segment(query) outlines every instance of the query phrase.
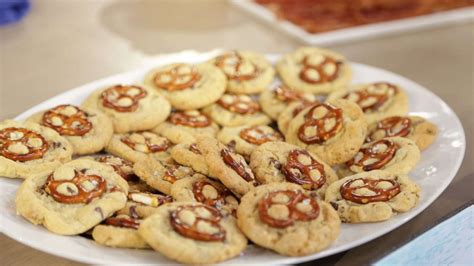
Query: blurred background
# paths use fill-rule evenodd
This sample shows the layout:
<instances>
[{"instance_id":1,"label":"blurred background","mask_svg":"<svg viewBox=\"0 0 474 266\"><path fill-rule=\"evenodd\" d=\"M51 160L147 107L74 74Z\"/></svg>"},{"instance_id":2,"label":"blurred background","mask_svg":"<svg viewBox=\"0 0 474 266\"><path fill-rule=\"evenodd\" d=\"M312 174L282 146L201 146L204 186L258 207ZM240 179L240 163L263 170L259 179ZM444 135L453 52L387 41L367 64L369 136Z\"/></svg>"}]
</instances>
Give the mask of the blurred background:
<instances>
[{"instance_id":1,"label":"blurred background","mask_svg":"<svg viewBox=\"0 0 474 266\"><path fill-rule=\"evenodd\" d=\"M319 40L322 45L340 52L351 60L387 69L407 77L430 89L450 105L462 120L469 141L473 138L474 62L474 45L473 0L260 0L254 1L196 0L40 0L22 1L0 0L0 48L0 120L13 117L25 110L57 94L97 79L137 68L154 61L161 54L187 50L208 51L216 48L252 50L263 53L286 53L304 45L310 45L301 36ZM438 219L464 202L472 193L460 195L457 191L463 186L472 187L472 178L462 178L474 172L473 164L464 164L453 184L427 211L396 231L409 235L424 228L428 222ZM2 235L0 241L2 247L1 256L9 264L20 265L37 261L56 265L73 263L28 248ZM364 262L372 253L396 244L387 237L382 238L342 255L348 263ZM393 24L400 18L410 18L430 14L428 20L417 20ZM467 147L465 161L472 161L472 148ZM395 28L390 35L385 34L384 29ZM292 21L293 25L288 28L288 21ZM430 216L424 214L431 209Z\"/></svg>"}]
</instances>

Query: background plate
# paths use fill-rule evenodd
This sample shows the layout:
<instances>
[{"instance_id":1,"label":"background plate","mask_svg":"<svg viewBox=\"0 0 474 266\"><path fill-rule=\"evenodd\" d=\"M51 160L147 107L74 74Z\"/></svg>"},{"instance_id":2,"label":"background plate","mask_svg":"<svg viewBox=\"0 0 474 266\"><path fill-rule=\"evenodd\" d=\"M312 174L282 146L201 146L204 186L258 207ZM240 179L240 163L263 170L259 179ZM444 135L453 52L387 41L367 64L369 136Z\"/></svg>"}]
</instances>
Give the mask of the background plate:
<instances>
[{"instance_id":1,"label":"background plate","mask_svg":"<svg viewBox=\"0 0 474 266\"><path fill-rule=\"evenodd\" d=\"M273 12L263 6L256 3L251 0L229 0L236 6L262 20L271 26L297 38L307 43L315 45L324 45L349 42L355 40L365 39L404 32L436 27L436 26L457 23L462 23L474 20L474 7L468 7L424 15L420 16L370 24L357 26L325 32L313 34L307 32L302 28L297 25L285 20L278 20L275 16Z\"/></svg>"},{"instance_id":2,"label":"background plate","mask_svg":"<svg viewBox=\"0 0 474 266\"><path fill-rule=\"evenodd\" d=\"M465 150L465 136L461 123L451 108L438 97L425 88L399 75L380 69L352 62L354 83L384 81L396 83L406 90L410 100L410 114L421 116L435 123L439 128L439 135L434 143L422 153L422 158L420 162L410 175L422 188L421 199L418 205L408 213L400 214L385 222L366 224L342 224L340 237L328 249L315 254L303 257L284 257L270 251L253 246L249 246L242 255L223 263L250 263L254 264L269 263L273 264L302 262L324 257L353 248L389 232L407 222L426 208L445 190L456 174L462 161ZM16 189L22 181L5 178L0 178L0 212L2 216L0 220L0 229L2 233L24 244L48 253L85 263L104 264L147 263L173 263L157 253L149 250L114 249L102 246L91 240L78 236L64 236L56 235L39 226L32 225L21 217L16 215L14 201ZM14 119L21 120L40 110L60 104L66 103L79 104L94 90L101 87L118 83L134 83L141 82L147 72L154 66L175 62L187 62L194 63L206 61L220 52L216 50L208 53L199 53L190 51L158 57L154 64L137 70L117 75L89 83L54 97L24 112ZM279 55L267 55L268 59L275 63Z\"/></svg>"}]
</instances>

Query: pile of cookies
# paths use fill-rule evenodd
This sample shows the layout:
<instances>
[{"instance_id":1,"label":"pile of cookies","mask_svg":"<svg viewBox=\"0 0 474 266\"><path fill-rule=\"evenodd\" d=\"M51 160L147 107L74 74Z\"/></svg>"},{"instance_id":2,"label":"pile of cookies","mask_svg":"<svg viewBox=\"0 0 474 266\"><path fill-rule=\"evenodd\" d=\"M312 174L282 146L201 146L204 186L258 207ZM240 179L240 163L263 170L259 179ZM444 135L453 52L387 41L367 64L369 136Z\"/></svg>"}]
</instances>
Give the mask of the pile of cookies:
<instances>
[{"instance_id":1,"label":"pile of cookies","mask_svg":"<svg viewBox=\"0 0 474 266\"><path fill-rule=\"evenodd\" d=\"M328 50L312 47L304 47L282 57L275 68L261 55L252 52L228 51L207 62L195 65L180 63L162 66L148 73L141 84L115 84L95 90L80 106L64 104L40 112L23 121L6 120L0 123L0 176L25 179L16 194L16 212L32 223L42 225L55 234L89 236L102 245L121 248L151 248L167 257L183 263L214 263L237 256L243 252L250 240L256 245L290 256L302 256L315 253L330 246L339 235L341 221L347 223L380 222L413 208L419 200L420 187L407 176L420 159L420 151L428 147L436 137L437 126L420 117L408 116L408 98L402 87L383 81L375 83L351 85L351 65L343 56ZM282 83L273 87L276 71Z\"/></svg>"}]
</instances>

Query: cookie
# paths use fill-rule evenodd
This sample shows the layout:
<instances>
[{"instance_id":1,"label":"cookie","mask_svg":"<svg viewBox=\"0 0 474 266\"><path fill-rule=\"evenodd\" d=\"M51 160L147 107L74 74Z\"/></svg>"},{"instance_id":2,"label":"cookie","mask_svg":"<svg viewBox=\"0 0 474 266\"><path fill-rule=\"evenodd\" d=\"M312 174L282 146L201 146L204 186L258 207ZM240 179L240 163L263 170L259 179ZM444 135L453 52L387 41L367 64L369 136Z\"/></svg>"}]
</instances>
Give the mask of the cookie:
<instances>
[{"instance_id":1,"label":"cookie","mask_svg":"<svg viewBox=\"0 0 474 266\"><path fill-rule=\"evenodd\" d=\"M107 246L121 248L134 248L139 249L150 248L146 242L140 237L137 230L143 218L145 218L153 214L159 206L172 201L170 196L157 195L149 193L130 192L128 195L128 201L126 207L118 211L115 215L104 220L103 224L95 226L92 232L92 238L98 243Z\"/></svg>"},{"instance_id":2,"label":"cookie","mask_svg":"<svg viewBox=\"0 0 474 266\"><path fill-rule=\"evenodd\" d=\"M141 85L115 85L100 89L92 93L85 101L82 105L84 109L97 110L107 115L112 121L115 133L124 133L134 131L139 131L148 130L153 128L160 123L166 120L171 110L171 105L164 97L147 86Z\"/></svg>"},{"instance_id":3,"label":"cookie","mask_svg":"<svg viewBox=\"0 0 474 266\"><path fill-rule=\"evenodd\" d=\"M210 64L202 64L194 65L181 63L179 64L172 64L160 67L151 71L145 78L145 83L161 93L168 99L173 107L180 110L193 110L202 108L213 103L218 100L225 91L227 83L225 75L216 67Z\"/></svg>"},{"instance_id":4,"label":"cookie","mask_svg":"<svg viewBox=\"0 0 474 266\"><path fill-rule=\"evenodd\" d=\"M125 159L134 163L145 160L149 156L157 160L168 162L171 160L169 152L171 145L170 141L166 138L158 135L155 133L147 131L143 131L141 132L137 132L121 134L114 134L111 140L105 149L109 153Z\"/></svg>"},{"instance_id":5,"label":"cookie","mask_svg":"<svg viewBox=\"0 0 474 266\"><path fill-rule=\"evenodd\" d=\"M224 94L217 102L203 109L203 112L207 114L218 124L222 126L226 126L255 125L266 125L272 121L267 115L263 113L259 104L256 100L247 95L240 95Z\"/></svg>"},{"instance_id":6,"label":"cookie","mask_svg":"<svg viewBox=\"0 0 474 266\"><path fill-rule=\"evenodd\" d=\"M187 166L191 168L195 171L202 174L207 176L209 172L208 169L207 164L204 157L202 153L198 148L196 143L182 143L175 146L171 150L171 155L174 160L178 163L182 165Z\"/></svg>"},{"instance_id":7,"label":"cookie","mask_svg":"<svg viewBox=\"0 0 474 266\"><path fill-rule=\"evenodd\" d=\"M223 185L219 182L211 180L203 176L196 176L178 180L172 185L170 194L175 201L194 202L198 202L217 208L217 209L227 211L234 214L237 209L239 202L237 198Z\"/></svg>"},{"instance_id":8,"label":"cookie","mask_svg":"<svg viewBox=\"0 0 474 266\"><path fill-rule=\"evenodd\" d=\"M251 94L258 93L266 89L272 82L274 77L275 71L269 62L261 55L256 53L245 51L229 51L213 59L210 63L218 67L227 77L227 92L239 94Z\"/></svg>"},{"instance_id":9,"label":"cookie","mask_svg":"<svg viewBox=\"0 0 474 266\"><path fill-rule=\"evenodd\" d=\"M344 87L349 83L352 77L352 73L351 68L347 60L341 55L332 51L315 47L303 47L298 49L294 52L286 55L277 63L276 68L283 82L292 89L304 92L319 94L328 94Z\"/></svg>"},{"instance_id":10,"label":"cookie","mask_svg":"<svg viewBox=\"0 0 474 266\"><path fill-rule=\"evenodd\" d=\"M396 174L407 174L414 168L420 159L420 151L414 142L408 139L399 137L391 137L364 144L354 158L348 161L345 165L351 172L356 173L365 172L375 170L384 170Z\"/></svg>"},{"instance_id":11,"label":"cookie","mask_svg":"<svg viewBox=\"0 0 474 266\"><path fill-rule=\"evenodd\" d=\"M263 110L268 116L274 120L277 120L281 112L287 107L289 103L297 101L300 102L314 102L317 98L312 94L308 93L304 93L289 89L286 85L281 84L272 90L266 90L261 93L259 98L259 102Z\"/></svg>"},{"instance_id":12,"label":"cookie","mask_svg":"<svg viewBox=\"0 0 474 266\"><path fill-rule=\"evenodd\" d=\"M392 116L405 116L408 112L408 97L402 88L396 85L386 82L375 82L377 83L363 84L351 86L346 89L340 90L332 93L328 96L327 101L332 101L336 99L345 99L358 104L365 114L367 122L370 123Z\"/></svg>"},{"instance_id":13,"label":"cookie","mask_svg":"<svg viewBox=\"0 0 474 266\"><path fill-rule=\"evenodd\" d=\"M283 142L268 142L257 147L252 154L250 160L250 166L254 173L257 180L262 184L278 182L289 182L298 184L307 190L315 191L321 198L324 198L324 193L329 184L337 180L338 177L331 167L316 156L305 150L297 146Z\"/></svg>"},{"instance_id":14,"label":"cookie","mask_svg":"<svg viewBox=\"0 0 474 266\"><path fill-rule=\"evenodd\" d=\"M194 172L191 168L184 166L173 164L161 162L150 157L149 157L134 164L134 170L135 174L139 176L141 180L145 181L148 185L161 192L168 195L171 193L171 187L173 183L180 179L188 177L197 176L201 176L203 175Z\"/></svg>"},{"instance_id":15,"label":"cookie","mask_svg":"<svg viewBox=\"0 0 474 266\"><path fill-rule=\"evenodd\" d=\"M91 160L79 159L64 164L53 171L43 172L30 177L23 182L17 191L15 203L17 212L33 224L42 224L51 232L63 235L73 235L85 232L125 206L128 190L128 185L112 168Z\"/></svg>"},{"instance_id":16,"label":"cookie","mask_svg":"<svg viewBox=\"0 0 474 266\"><path fill-rule=\"evenodd\" d=\"M199 149L203 154L207 163L209 171L209 175L218 179L237 196L240 197L252 189L257 183L253 173L242 156L234 152L214 138L210 137L199 137L197 143Z\"/></svg>"},{"instance_id":17,"label":"cookie","mask_svg":"<svg viewBox=\"0 0 474 266\"><path fill-rule=\"evenodd\" d=\"M286 135L290 121L305 108L310 106L314 104L315 103L299 101L294 101L296 102L291 102L279 115L277 121L278 128L282 134L286 137Z\"/></svg>"},{"instance_id":18,"label":"cookie","mask_svg":"<svg viewBox=\"0 0 474 266\"><path fill-rule=\"evenodd\" d=\"M415 142L419 149L422 150L426 149L436 139L437 133L437 126L423 118L418 116L407 116L403 117L397 116L392 116L370 124L368 128L368 133L366 141L372 141L379 140L386 137L402 137L407 138Z\"/></svg>"},{"instance_id":19,"label":"cookie","mask_svg":"<svg viewBox=\"0 0 474 266\"><path fill-rule=\"evenodd\" d=\"M167 138L172 142L176 144L186 142L188 143L196 141L195 137L199 135L204 135L215 136L219 128L212 120L210 117L197 110L192 110L188 111L180 111L172 112L167 121L158 125L153 131Z\"/></svg>"},{"instance_id":20,"label":"cookie","mask_svg":"<svg viewBox=\"0 0 474 266\"><path fill-rule=\"evenodd\" d=\"M73 154L80 155L89 154L101 151L111 139L113 132L113 126L111 120L105 115L97 111L93 111L85 110L73 105L63 104L35 114L26 120L37 123L54 130L69 141L73 147Z\"/></svg>"},{"instance_id":21,"label":"cookie","mask_svg":"<svg viewBox=\"0 0 474 266\"><path fill-rule=\"evenodd\" d=\"M33 174L45 171L52 171L63 163L70 161L73 149L69 142L55 131L51 129L32 122L19 122L12 120L6 120L0 123L0 176L12 178L26 178Z\"/></svg>"},{"instance_id":22,"label":"cookie","mask_svg":"<svg viewBox=\"0 0 474 266\"><path fill-rule=\"evenodd\" d=\"M226 260L239 255L247 247L247 240L237 227L235 220L233 216L220 213L217 209L200 203L192 202L175 202L159 207L157 213L149 217L142 222L138 231L142 238L157 251L167 257L181 263L198 264L206 264L215 263Z\"/></svg>"},{"instance_id":23,"label":"cookie","mask_svg":"<svg viewBox=\"0 0 474 266\"><path fill-rule=\"evenodd\" d=\"M367 131L367 125L361 109L354 103L342 99L338 99L330 103L322 103L313 105L303 110L290 122L287 134L287 141L291 143L306 149L331 166L337 164L345 162L354 157L362 145Z\"/></svg>"},{"instance_id":24,"label":"cookie","mask_svg":"<svg viewBox=\"0 0 474 266\"><path fill-rule=\"evenodd\" d=\"M288 256L304 256L318 252L328 247L338 237L340 229L340 220L336 212L329 204L310 195L300 186L290 183L272 183L259 186L241 198L241 202L237 211L237 223L242 232L253 242L258 245Z\"/></svg>"},{"instance_id":25,"label":"cookie","mask_svg":"<svg viewBox=\"0 0 474 266\"><path fill-rule=\"evenodd\" d=\"M342 221L350 223L377 222L390 219L396 213L406 212L413 208L418 203L420 195L420 187L406 175L399 175L381 170L375 170L346 177L331 184L326 191L325 196L325 201L329 202L337 211Z\"/></svg>"},{"instance_id":26,"label":"cookie","mask_svg":"<svg viewBox=\"0 0 474 266\"><path fill-rule=\"evenodd\" d=\"M260 145L267 142L275 141L279 141L284 140L282 136L279 132L268 126L264 125L258 126L251 126L229 127L225 127L217 134L217 139L225 145L233 147L234 151L244 156L248 162L248 160L252 152Z\"/></svg>"}]
</instances>

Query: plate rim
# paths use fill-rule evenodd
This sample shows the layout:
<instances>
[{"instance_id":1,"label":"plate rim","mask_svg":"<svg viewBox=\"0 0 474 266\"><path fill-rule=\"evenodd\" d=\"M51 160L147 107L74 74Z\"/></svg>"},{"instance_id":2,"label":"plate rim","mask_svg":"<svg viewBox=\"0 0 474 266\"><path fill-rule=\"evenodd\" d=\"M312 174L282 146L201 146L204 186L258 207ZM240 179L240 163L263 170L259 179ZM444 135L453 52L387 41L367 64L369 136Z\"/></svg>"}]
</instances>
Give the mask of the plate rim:
<instances>
[{"instance_id":1,"label":"plate rim","mask_svg":"<svg viewBox=\"0 0 474 266\"><path fill-rule=\"evenodd\" d=\"M322 256L317 256L330 249L329 248L320 252L300 257L287 257L283 256L274 259L269 263L276 264L281 264L300 263L318 259L339 253L353 248L369 242L394 230L407 223L429 207L446 189L454 179L458 173L464 159L466 147L466 140L464 128L459 118L452 108L443 100L437 95L423 86L408 78L388 70L360 63L350 62L351 66L363 68L373 71L378 71L406 81L415 85L425 93L429 94L443 104L451 114L455 124L460 128L460 137L463 142L461 156L459 156L452 169L453 175L451 179L445 179L442 184L443 189L439 190L436 195L422 205L420 204L418 209L410 211L411 215L405 219L402 223L392 228L381 230L367 238L361 238L346 245L343 245ZM154 67L172 62L177 62L176 58L184 58L192 56L198 56L203 58L210 57L222 51L221 49L216 49L205 53L189 50L178 53L165 54L160 56L156 59L142 67L112 75L89 82L63 92L37 104L29 108L15 117L14 120L22 120L27 116L33 113L35 109L43 108L49 105L48 103L55 100L69 95L78 93L92 83L108 83L109 81L144 72ZM54 248L49 248L48 245L43 245L37 241L33 241L28 238L18 236L5 229L11 221L0 221L0 232L12 239L30 247L52 255L80 262L97 264L110 263L96 258L83 257L78 255L73 255L55 251ZM270 54L265 54L266 58L280 56L281 54L274 53ZM0 186L4 185L4 177L0 181ZM20 179L15 179L11 181L22 183ZM230 259L228 262L233 263Z\"/></svg>"}]
</instances>

